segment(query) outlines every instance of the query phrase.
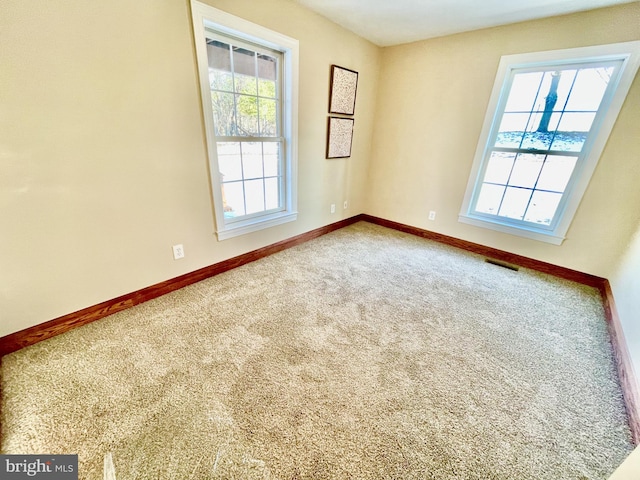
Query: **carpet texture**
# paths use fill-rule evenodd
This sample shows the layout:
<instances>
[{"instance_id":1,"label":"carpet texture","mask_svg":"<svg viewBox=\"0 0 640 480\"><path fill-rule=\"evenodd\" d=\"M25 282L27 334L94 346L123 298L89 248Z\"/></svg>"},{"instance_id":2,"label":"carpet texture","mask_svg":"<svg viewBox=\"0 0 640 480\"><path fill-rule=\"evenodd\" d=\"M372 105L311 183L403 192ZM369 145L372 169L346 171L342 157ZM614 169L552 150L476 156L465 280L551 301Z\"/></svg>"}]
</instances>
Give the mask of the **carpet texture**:
<instances>
[{"instance_id":1,"label":"carpet texture","mask_svg":"<svg viewBox=\"0 0 640 480\"><path fill-rule=\"evenodd\" d=\"M80 479L101 479L108 469L120 480L131 479L605 479L633 449L599 294L596 290L523 269L517 272L486 263L480 256L362 222L3 357L2 370L2 453L79 453Z\"/></svg>"}]
</instances>

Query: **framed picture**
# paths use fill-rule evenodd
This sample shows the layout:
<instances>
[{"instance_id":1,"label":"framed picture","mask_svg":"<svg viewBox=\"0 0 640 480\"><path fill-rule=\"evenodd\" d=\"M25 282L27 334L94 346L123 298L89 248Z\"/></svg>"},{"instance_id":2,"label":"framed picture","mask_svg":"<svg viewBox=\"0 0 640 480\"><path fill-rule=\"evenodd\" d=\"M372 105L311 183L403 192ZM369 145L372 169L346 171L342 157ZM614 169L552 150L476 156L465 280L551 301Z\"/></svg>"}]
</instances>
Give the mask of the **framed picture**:
<instances>
[{"instance_id":1,"label":"framed picture","mask_svg":"<svg viewBox=\"0 0 640 480\"><path fill-rule=\"evenodd\" d=\"M339 158L346 158L351 156L351 150L354 122L354 118L330 117L329 116L326 159Z\"/></svg>"},{"instance_id":2,"label":"framed picture","mask_svg":"<svg viewBox=\"0 0 640 480\"><path fill-rule=\"evenodd\" d=\"M358 76L358 72L334 65L332 65L331 70L330 98L329 113L348 115L354 115Z\"/></svg>"}]
</instances>

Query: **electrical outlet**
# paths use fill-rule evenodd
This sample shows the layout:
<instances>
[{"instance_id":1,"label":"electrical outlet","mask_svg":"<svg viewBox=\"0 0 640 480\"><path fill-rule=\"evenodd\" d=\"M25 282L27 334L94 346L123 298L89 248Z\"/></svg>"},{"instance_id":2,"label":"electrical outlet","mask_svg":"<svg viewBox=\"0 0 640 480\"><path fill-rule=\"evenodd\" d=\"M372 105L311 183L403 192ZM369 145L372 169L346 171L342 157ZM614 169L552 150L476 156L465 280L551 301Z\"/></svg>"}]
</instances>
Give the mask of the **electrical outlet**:
<instances>
[{"instance_id":1,"label":"electrical outlet","mask_svg":"<svg viewBox=\"0 0 640 480\"><path fill-rule=\"evenodd\" d=\"M184 258L185 254L184 252L184 248L182 244L178 244L173 246L173 254L174 260L178 260L179 259Z\"/></svg>"},{"instance_id":2,"label":"electrical outlet","mask_svg":"<svg viewBox=\"0 0 640 480\"><path fill-rule=\"evenodd\" d=\"M348 207L348 201L345 200L343 204L343 209L347 209Z\"/></svg>"},{"instance_id":3,"label":"electrical outlet","mask_svg":"<svg viewBox=\"0 0 640 480\"><path fill-rule=\"evenodd\" d=\"M335 204L331 204L330 208L330 212L333 214L335 213L336 209L336 208Z\"/></svg>"},{"instance_id":4,"label":"electrical outlet","mask_svg":"<svg viewBox=\"0 0 640 480\"><path fill-rule=\"evenodd\" d=\"M430 211L428 217L428 219L432 221L435 220L436 216L436 211Z\"/></svg>"}]
</instances>

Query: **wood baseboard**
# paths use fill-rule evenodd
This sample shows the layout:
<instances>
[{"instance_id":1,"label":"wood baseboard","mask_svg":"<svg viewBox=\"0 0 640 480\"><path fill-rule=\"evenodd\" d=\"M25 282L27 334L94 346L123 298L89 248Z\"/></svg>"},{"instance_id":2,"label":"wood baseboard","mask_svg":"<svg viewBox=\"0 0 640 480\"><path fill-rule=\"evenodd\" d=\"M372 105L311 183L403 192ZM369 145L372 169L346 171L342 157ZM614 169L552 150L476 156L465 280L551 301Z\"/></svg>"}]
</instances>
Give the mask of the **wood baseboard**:
<instances>
[{"instance_id":1,"label":"wood baseboard","mask_svg":"<svg viewBox=\"0 0 640 480\"><path fill-rule=\"evenodd\" d=\"M634 444L639 446L640 442L640 385L635 373L621 323L615 304L613 293L609 281L605 279L601 292L611 340L617 369L627 411L629 422Z\"/></svg>"},{"instance_id":2,"label":"wood baseboard","mask_svg":"<svg viewBox=\"0 0 640 480\"><path fill-rule=\"evenodd\" d=\"M632 366L631 359L615 305L612 290L607 279L508 252L396 222L365 214L352 217L203 268L145 288L60 317L8 335L0 338L0 363L2 356L107 316L232 269L305 242L359 221L364 221L435 241L501 261L598 288L601 292L615 357L634 442L636 445L640 444L640 390Z\"/></svg>"},{"instance_id":3,"label":"wood baseboard","mask_svg":"<svg viewBox=\"0 0 640 480\"><path fill-rule=\"evenodd\" d=\"M534 270L579 283L601 289L602 282L606 279L567 268L505 251L434 232L365 214L361 219L369 222L428 239L432 240L503 262Z\"/></svg>"},{"instance_id":4,"label":"wood baseboard","mask_svg":"<svg viewBox=\"0 0 640 480\"><path fill-rule=\"evenodd\" d=\"M0 358L5 355L89 323L184 287L294 246L347 226L360 220L360 214L313 230L241 255L159 283L142 289L51 320L5 336L0 339Z\"/></svg>"}]
</instances>

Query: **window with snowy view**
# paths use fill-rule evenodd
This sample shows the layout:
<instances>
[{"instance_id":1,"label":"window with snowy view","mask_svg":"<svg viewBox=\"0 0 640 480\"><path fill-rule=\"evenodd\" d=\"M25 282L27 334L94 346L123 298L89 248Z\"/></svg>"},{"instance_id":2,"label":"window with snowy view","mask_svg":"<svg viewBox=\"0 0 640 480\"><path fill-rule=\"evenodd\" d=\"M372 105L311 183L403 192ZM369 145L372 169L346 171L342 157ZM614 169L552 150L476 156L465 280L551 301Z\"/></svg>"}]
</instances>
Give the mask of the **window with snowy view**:
<instances>
[{"instance_id":1,"label":"window with snowy view","mask_svg":"<svg viewBox=\"0 0 640 480\"><path fill-rule=\"evenodd\" d=\"M496 105L492 111L476 156L476 170L461 216L461 221L474 220L553 237L552 243L559 243L567 228L558 229L574 193L581 195L578 186L586 175L590 176L611 128L619 109L610 108L617 94L626 96L621 80L624 69L634 70L628 66L631 54L611 54L528 63L502 65L502 78L497 78L492 100ZM579 50L594 54L594 46Z\"/></svg>"}]
</instances>

